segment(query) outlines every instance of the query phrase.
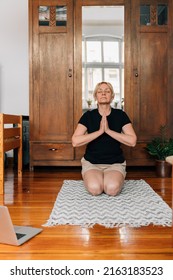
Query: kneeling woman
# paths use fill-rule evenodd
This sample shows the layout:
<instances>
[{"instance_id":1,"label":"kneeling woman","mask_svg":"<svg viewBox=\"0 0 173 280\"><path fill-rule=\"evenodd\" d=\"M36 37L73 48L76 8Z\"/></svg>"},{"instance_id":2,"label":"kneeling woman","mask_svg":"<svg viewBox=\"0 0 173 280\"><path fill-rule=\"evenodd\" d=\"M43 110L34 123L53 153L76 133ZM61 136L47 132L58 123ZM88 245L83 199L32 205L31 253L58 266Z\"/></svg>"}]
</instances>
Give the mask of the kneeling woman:
<instances>
[{"instance_id":1,"label":"kneeling woman","mask_svg":"<svg viewBox=\"0 0 173 280\"><path fill-rule=\"evenodd\" d=\"M80 119L76 129L72 137L72 143L74 147L78 147L87 144L86 150L84 156L81 161L82 165L82 174L85 186L90 193L94 195L98 195L104 192L109 195L114 196L120 192L122 188L126 174L126 162L121 147L121 143L133 147L136 145L137 138L130 120L126 113L119 109L114 109L110 105L114 97L113 86L109 83L105 82L97 83L93 94L98 106L97 109L85 112Z\"/></svg>"}]
</instances>

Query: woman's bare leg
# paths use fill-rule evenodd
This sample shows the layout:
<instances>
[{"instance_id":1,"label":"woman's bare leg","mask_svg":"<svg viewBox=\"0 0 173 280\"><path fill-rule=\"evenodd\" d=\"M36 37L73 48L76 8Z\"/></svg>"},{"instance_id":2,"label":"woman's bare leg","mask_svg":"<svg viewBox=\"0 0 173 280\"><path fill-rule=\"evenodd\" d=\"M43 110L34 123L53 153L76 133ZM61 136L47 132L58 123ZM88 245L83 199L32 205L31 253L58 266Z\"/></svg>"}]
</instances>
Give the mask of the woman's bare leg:
<instances>
[{"instance_id":1,"label":"woman's bare leg","mask_svg":"<svg viewBox=\"0 0 173 280\"><path fill-rule=\"evenodd\" d=\"M114 196L115 196L120 193L121 190L124 182L124 177L122 173L118 171L106 171L108 172L104 172L104 192L109 195Z\"/></svg>"},{"instance_id":2,"label":"woman's bare leg","mask_svg":"<svg viewBox=\"0 0 173 280\"><path fill-rule=\"evenodd\" d=\"M92 169L87 171L86 171L83 176L84 184L87 190L93 195L97 195L101 194L104 190L103 177L103 172L98 170Z\"/></svg>"}]
</instances>

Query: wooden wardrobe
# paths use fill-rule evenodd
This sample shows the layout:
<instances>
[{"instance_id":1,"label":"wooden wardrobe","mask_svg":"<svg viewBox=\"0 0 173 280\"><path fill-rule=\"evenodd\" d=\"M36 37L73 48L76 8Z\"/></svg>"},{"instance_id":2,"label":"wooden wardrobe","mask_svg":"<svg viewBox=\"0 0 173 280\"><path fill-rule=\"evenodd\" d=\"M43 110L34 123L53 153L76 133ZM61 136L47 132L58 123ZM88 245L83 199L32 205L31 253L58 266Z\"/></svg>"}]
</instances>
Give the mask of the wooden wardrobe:
<instances>
[{"instance_id":1,"label":"wooden wardrobe","mask_svg":"<svg viewBox=\"0 0 173 280\"><path fill-rule=\"evenodd\" d=\"M29 0L29 34L30 56L30 167L39 166L79 166L81 158L84 152L84 148L73 148L71 144L71 137L82 112L82 100L81 96L82 86L82 6L122 5L125 9L125 88L125 109L132 121L138 137L138 142L135 148L124 147L128 165L153 165L154 163L149 157L145 150L146 143L158 134L160 125L168 123L168 134L173 137L173 96L172 90L173 86L172 74L173 70L173 18L171 14L173 7L172 0L135 0L131 1L123 0L75 0ZM168 21L160 26L158 22L158 5L167 5ZM146 5L150 8L150 23L145 25L140 23L141 13L141 7ZM46 16L49 10L49 17Z\"/></svg>"}]
</instances>

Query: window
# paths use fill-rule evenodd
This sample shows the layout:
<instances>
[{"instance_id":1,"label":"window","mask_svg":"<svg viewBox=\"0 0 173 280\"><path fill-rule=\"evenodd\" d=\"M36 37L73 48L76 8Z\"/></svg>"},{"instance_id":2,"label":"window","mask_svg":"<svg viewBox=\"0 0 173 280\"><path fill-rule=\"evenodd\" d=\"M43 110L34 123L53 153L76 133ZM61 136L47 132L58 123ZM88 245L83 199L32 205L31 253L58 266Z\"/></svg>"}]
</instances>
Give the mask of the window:
<instances>
[{"instance_id":1,"label":"window","mask_svg":"<svg viewBox=\"0 0 173 280\"><path fill-rule=\"evenodd\" d=\"M157 5L141 5L140 8L140 24L143 25L156 25L160 26L167 25L168 21L168 6L165 4L159 4Z\"/></svg>"},{"instance_id":2,"label":"window","mask_svg":"<svg viewBox=\"0 0 173 280\"><path fill-rule=\"evenodd\" d=\"M158 25L167 25L168 19L168 6L166 5L159 4L157 7L158 23Z\"/></svg>"},{"instance_id":3,"label":"window","mask_svg":"<svg viewBox=\"0 0 173 280\"><path fill-rule=\"evenodd\" d=\"M66 26L67 20L67 7L65 6L39 6L38 13L39 11L39 26Z\"/></svg>"},{"instance_id":4,"label":"window","mask_svg":"<svg viewBox=\"0 0 173 280\"><path fill-rule=\"evenodd\" d=\"M82 74L82 86L82 106L84 110L90 108L95 108L96 104L93 97L93 91L97 83L103 81L110 82L113 86L115 94L114 100L112 102L112 106L115 107L122 108L122 105L124 98L124 42L123 38L116 37L107 35L105 36L95 35L93 36L83 37L82 46L82 61L83 65Z\"/></svg>"}]
</instances>

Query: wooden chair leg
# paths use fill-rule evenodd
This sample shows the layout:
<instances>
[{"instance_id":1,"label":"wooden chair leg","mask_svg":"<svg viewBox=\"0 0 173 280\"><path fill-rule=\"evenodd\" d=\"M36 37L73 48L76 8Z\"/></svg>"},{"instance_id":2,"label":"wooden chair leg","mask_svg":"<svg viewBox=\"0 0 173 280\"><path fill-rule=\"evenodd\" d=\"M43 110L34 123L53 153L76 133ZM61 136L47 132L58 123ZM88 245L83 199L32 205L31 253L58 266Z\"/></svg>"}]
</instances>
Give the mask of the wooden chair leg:
<instances>
[{"instance_id":1,"label":"wooden chair leg","mask_svg":"<svg viewBox=\"0 0 173 280\"><path fill-rule=\"evenodd\" d=\"M4 154L1 150L0 153L0 195L4 193Z\"/></svg>"},{"instance_id":2,"label":"wooden chair leg","mask_svg":"<svg viewBox=\"0 0 173 280\"><path fill-rule=\"evenodd\" d=\"M22 147L18 148L18 176L21 177L22 175Z\"/></svg>"},{"instance_id":3,"label":"wooden chair leg","mask_svg":"<svg viewBox=\"0 0 173 280\"><path fill-rule=\"evenodd\" d=\"M22 176L22 172L23 164L22 156L23 150L22 152L23 147L22 134L22 116L20 116L20 124L18 124L18 125L20 129L20 147L18 149L18 176L20 177Z\"/></svg>"},{"instance_id":4,"label":"wooden chair leg","mask_svg":"<svg viewBox=\"0 0 173 280\"><path fill-rule=\"evenodd\" d=\"M4 192L4 158L3 143L3 114L0 114L0 132L1 130L0 137L0 194L3 194Z\"/></svg>"}]
</instances>

